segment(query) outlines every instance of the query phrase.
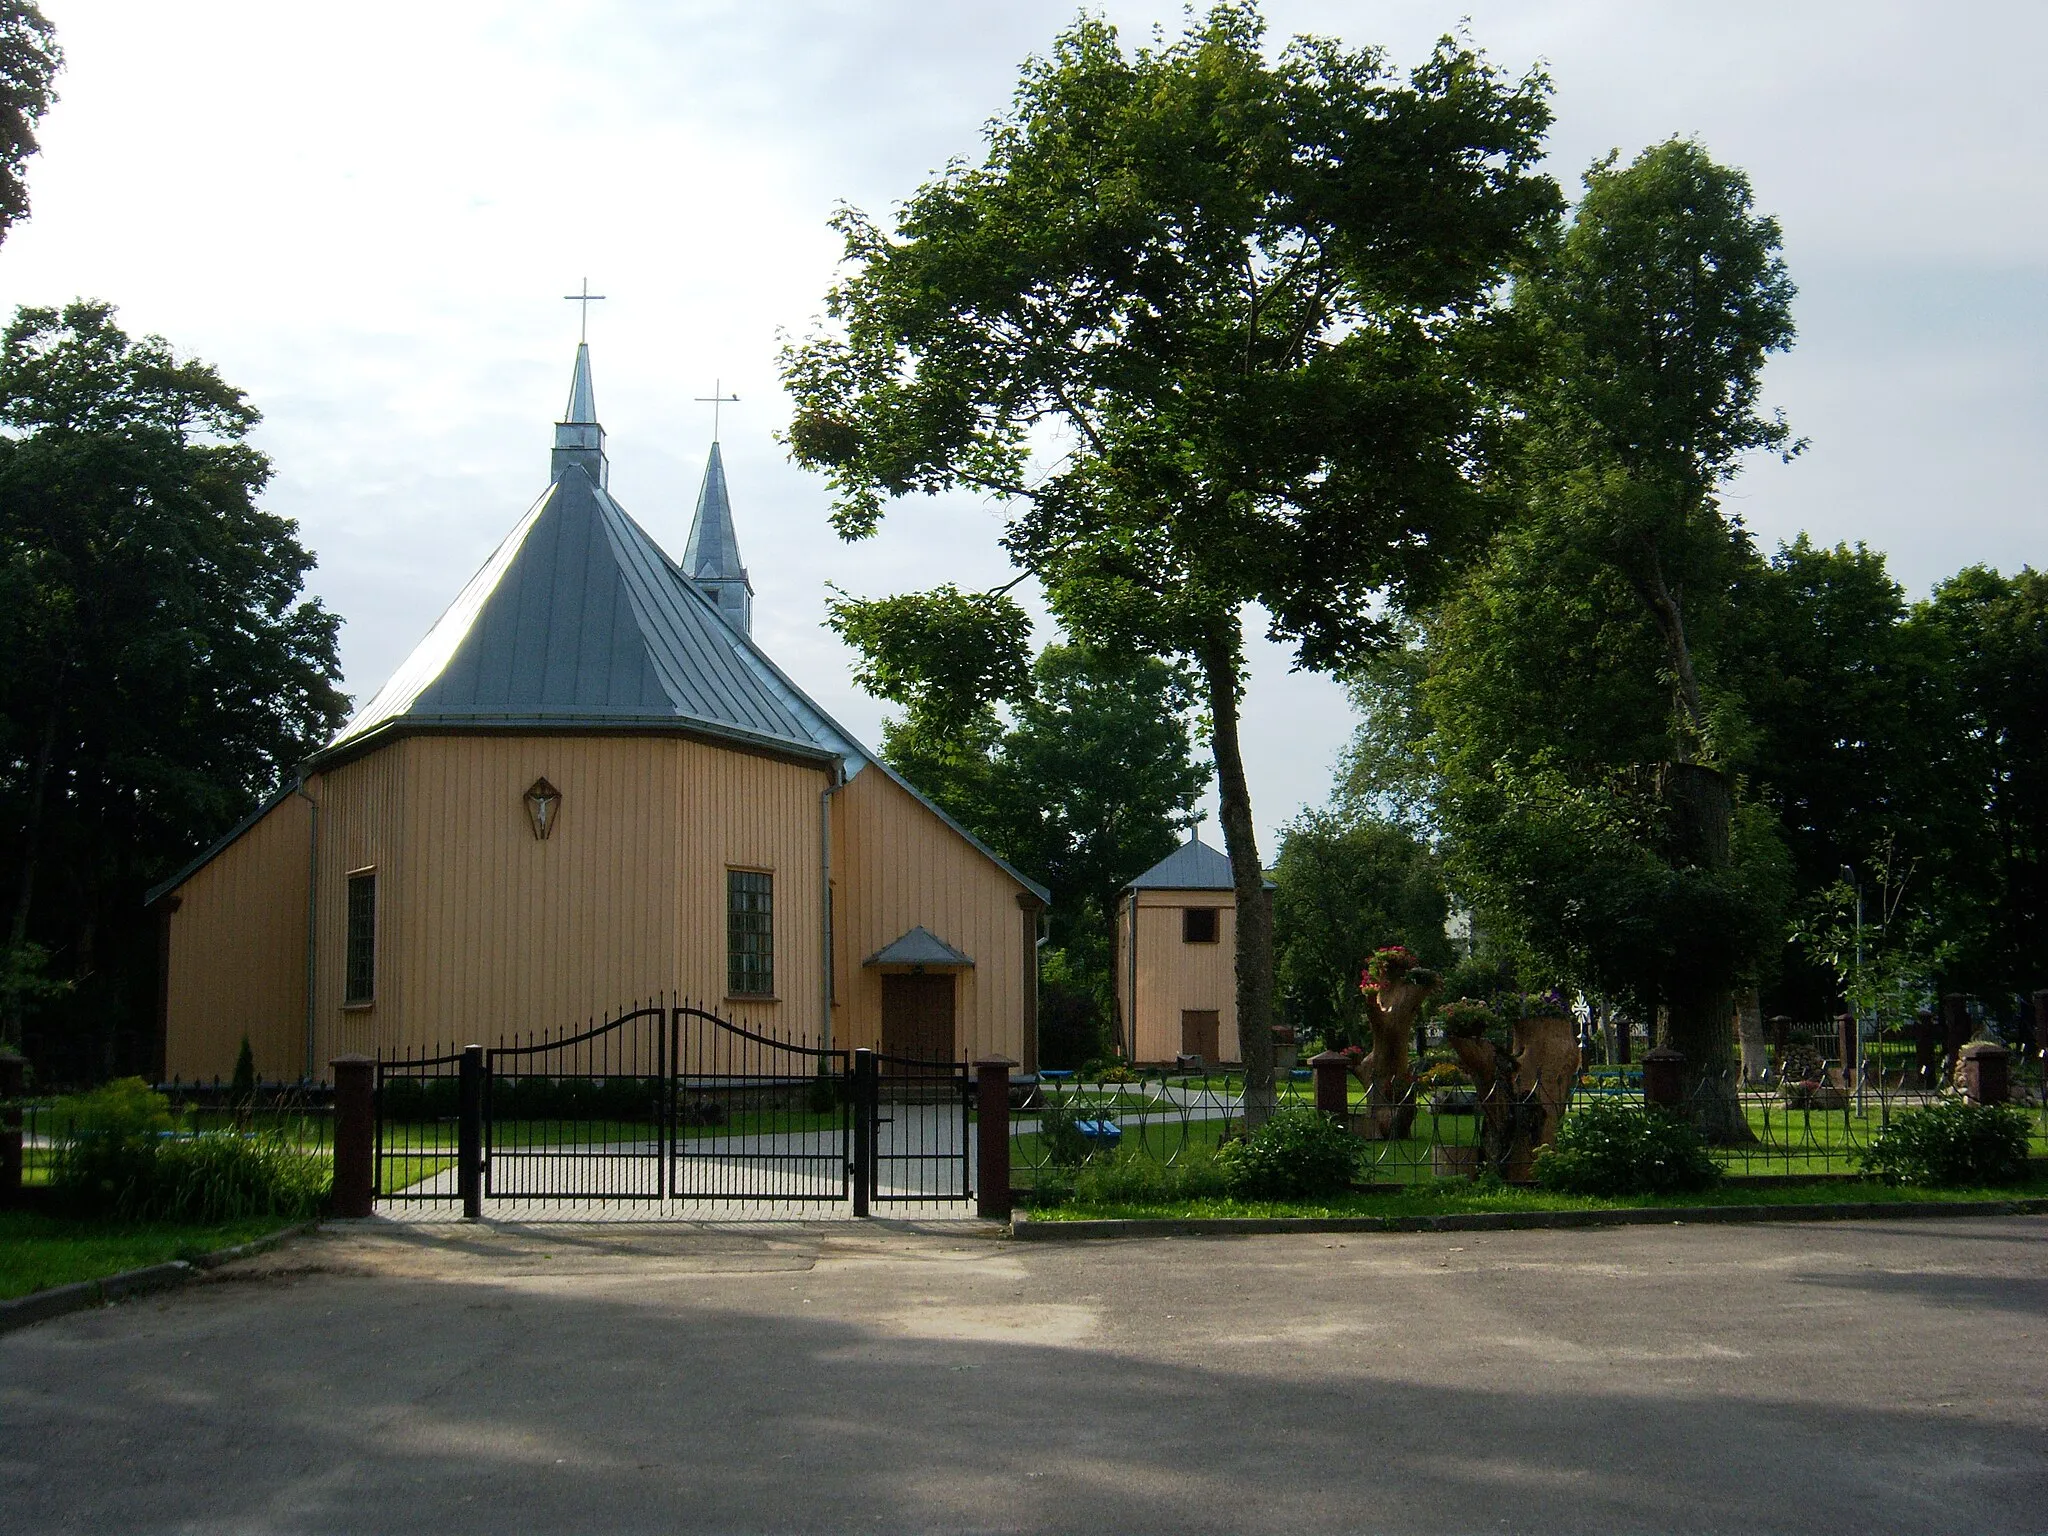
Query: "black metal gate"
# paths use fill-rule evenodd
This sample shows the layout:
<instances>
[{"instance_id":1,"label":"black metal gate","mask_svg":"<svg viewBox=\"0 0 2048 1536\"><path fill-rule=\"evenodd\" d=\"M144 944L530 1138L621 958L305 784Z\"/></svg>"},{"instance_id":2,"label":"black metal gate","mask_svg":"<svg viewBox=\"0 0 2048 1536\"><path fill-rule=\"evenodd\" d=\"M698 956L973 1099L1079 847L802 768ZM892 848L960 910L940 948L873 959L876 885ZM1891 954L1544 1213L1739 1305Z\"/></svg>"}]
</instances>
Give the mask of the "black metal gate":
<instances>
[{"instance_id":1,"label":"black metal gate","mask_svg":"<svg viewBox=\"0 0 2048 1536\"><path fill-rule=\"evenodd\" d=\"M855 1137L865 1152L865 1179L860 1181L869 1201L876 1203L964 1201L973 1198L972 1086L965 1062L929 1061L860 1050L855 1066L855 1099L859 1120ZM856 1194L856 1215L869 1213Z\"/></svg>"},{"instance_id":2,"label":"black metal gate","mask_svg":"<svg viewBox=\"0 0 2048 1536\"><path fill-rule=\"evenodd\" d=\"M378 1062L377 1189L384 1200L460 1200L467 1215L479 1214L485 1197L526 1201L852 1203L855 1215L868 1215L872 1204L953 1202L973 1199L972 1087L965 1064L816 1048L748 1028L700 1007L665 1003L640 1007L566 1035Z\"/></svg>"},{"instance_id":3,"label":"black metal gate","mask_svg":"<svg viewBox=\"0 0 2048 1536\"><path fill-rule=\"evenodd\" d=\"M669 1194L678 1199L817 1203L843 1201L851 1195L853 1114L849 1052L796 1045L737 1025L706 1010L685 1006L674 1009L675 1063Z\"/></svg>"}]
</instances>

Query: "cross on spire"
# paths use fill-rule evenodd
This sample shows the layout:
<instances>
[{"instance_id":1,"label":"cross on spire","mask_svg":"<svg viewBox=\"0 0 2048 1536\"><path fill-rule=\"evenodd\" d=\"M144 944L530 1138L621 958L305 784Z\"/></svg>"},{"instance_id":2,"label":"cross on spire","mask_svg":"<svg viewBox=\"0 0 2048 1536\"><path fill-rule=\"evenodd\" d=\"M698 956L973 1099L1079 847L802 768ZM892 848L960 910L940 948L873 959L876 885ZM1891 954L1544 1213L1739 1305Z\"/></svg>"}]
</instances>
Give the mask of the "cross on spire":
<instances>
[{"instance_id":1,"label":"cross on spire","mask_svg":"<svg viewBox=\"0 0 2048 1536\"><path fill-rule=\"evenodd\" d=\"M723 403L738 403L739 397L735 394L722 394L722 380L714 380L714 394L709 397L693 397L700 403L712 403L714 407L714 444L719 440L720 409Z\"/></svg>"},{"instance_id":2,"label":"cross on spire","mask_svg":"<svg viewBox=\"0 0 2048 1536\"><path fill-rule=\"evenodd\" d=\"M601 294L591 295L588 290L588 280L585 276L581 285L582 290L579 294L563 296L565 300L577 302L581 305L579 328L579 343L587 342L587 328L588 306L590 302L602 301L607 297Z\"/></svg>"}]
</instances>

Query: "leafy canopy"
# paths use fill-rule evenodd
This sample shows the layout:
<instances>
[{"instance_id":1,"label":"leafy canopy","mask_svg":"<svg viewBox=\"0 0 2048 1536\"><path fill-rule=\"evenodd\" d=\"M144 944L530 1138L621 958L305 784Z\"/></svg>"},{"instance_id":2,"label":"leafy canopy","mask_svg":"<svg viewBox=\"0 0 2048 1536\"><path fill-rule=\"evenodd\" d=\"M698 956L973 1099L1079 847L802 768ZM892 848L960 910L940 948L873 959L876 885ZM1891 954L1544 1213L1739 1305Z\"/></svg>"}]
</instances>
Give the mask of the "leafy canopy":
<instances>
[{"instance_id":1,"label":"leafy canopy","mask_svg":"<svg viewBox=\"0 0 2048 1536\"><path fill-rule=\"evenodd\" d=\"M1257 599L1312 667L1382 636L1372 596L1390 584L1434 582L1445 546L1465 533L1473 513L1466 472L1479 445L1479 343L1496 279L1556 209L1556 190L1535 168L1548 113L1542 77L1506 80L1477 53L1447 40L1403 82L1376 52L1298 37L1268 64L1255 9L1219 4L1177 41L1127 54L1106 22L1084 17L1027 67L1010 111L990 125L985 162L955 165L908 200L892 235L852 208L836 216L851 272L828 298L832 325L784 352L784 376L798 403L788 439L796 459L829 474L843 536L871 535L889 497L967 488L1016 505L1004 542L1018 563L1038 575L1070 632L1166 655L1235 654L1238 607Z\"/></svg>"},{"instance_id":2,"label":"leafy canopy","mask_svg":"<svg viewBox=\"0 0 2048 1536\"><path fill-rule=\"evenodd\" d=\"M340 723L347 702L335 687L338 619L301 590L313 563L290 522L257 506L270 464L246 439L258 413L208 365L178 356L162 338L128 336L107 304L80 300L62 309L23 308L0 335L0 824L17 830L0 848L9 949L47 957L49 969L78 983L62 1000L38 1004L82 1059L105 1062L105 1031L139 1040L150 1027L154 949L141 893L241 818ZM26 994L10 998L10 1023Z\"/></svg>"},{"instance_id":3,"label":"leafy canopy","mask_svg":"<svg viewBox=\"0 0 2048 1536\"><path fill-rule=\"evenodd\" d=\"M64 60L52 27L33 0L0 0L0 234L26 217L30 208L24 173L26 162L39 148L35 128L55 99L54 79Z\"/></svg>"}]
</instances>

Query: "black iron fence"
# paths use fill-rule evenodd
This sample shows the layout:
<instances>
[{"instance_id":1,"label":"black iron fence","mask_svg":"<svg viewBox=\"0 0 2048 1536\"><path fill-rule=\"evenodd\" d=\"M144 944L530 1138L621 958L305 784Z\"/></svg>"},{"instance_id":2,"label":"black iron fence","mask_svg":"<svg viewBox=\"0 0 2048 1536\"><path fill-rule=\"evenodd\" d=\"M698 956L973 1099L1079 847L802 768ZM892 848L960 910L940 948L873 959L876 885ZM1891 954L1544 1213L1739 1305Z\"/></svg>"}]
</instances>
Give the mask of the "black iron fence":
<instances>
[{"instance_id":1,"label":"black iron fence","mask_svg":"<svg viewBox=\"0 0 2048 1536\"><path fill-rule=\"evenodd\" d=\"M1012 1119L1012 1158L1020 1187L1059 1192L1083 1168L1110 1158L1142 1158L1169 1168L1209 1157L1224 1143L1245 1134L1245 1080L1241 1071L1126 1070L1092 1079L1045 1072ZM1684 1110L1695 1123L1720 1126L1709 1153L1729 1175L1800 1177L1857 1173L1874 1138L1898 1115L1955 1094L1953 1083L1931 1088L1909 1086L1905 1071L1867 1068L1863 1083L1826 1064L1816 1078L1744 1084L1737 1073L1696 1085ZM1401 1187L1474 1176L1486 1166L1485 1110L1477 1090L1454 1074L1423 1072L1407 1101L1392 1112L1369 1105L1367 1085L1347 1075L1345 1113L1360 1137L1362 1176L1373 1185ZM1497 1169L1511 1178L1528 1175L1528 1151L1548 1141L1569 1117L1598 1100L1644 1101L1641 1067L1593 1067L1578 1074L1566 1094L1546 1096L1539 1087L1513 1096L1525 1147L1516 1165ZM2011 1099L2033 1115L2035 1155L2048 1155L2048 1104L2044 1104L2041 1058L2012 1054ZM1316 1106L1313 1073L1298 1069L1277 1076L1276 1107Z\"/></svg>"},{"instance_id":2,"label":"black iron fence","mask_svg":"<svg viewBox=\"0 0 2048 1536\"><path fill-rule=\"evenodd\" d=\"M190 1139L204 1134L231 1133L277 1141L296 1150L323 1157L331 1155L334 1132L332 1089L319 1085L263 1084L253 1093L203 1084L169 1082L155 1087L169 1101L168 1122L148 1132L164 1140ZM75 1097L20 1099L0 1105L11 1119L18 1114L22 1143L21 1182L30 1188L48 1183L60 1147L80 1129L80 1108Z\"/></svg>"}]
</instances>

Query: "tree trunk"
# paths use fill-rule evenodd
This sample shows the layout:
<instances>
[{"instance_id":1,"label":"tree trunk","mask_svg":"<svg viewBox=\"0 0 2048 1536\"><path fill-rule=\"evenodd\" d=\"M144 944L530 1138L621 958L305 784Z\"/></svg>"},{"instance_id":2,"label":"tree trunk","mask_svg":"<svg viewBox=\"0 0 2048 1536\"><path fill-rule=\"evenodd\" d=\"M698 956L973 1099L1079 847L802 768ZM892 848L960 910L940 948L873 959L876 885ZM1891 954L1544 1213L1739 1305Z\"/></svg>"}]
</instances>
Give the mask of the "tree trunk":
<instances>
[{"instance_id":1,"label":"tree trunk","mask_svg":"<svg viewBox=\"0 0 2048 1536\"><path fill-rule=\"evenodd\" d=\"M1514 1055L1488 1040L1453 1037L1448 1042L1475 1088L1475 1111L1478 1121L1481 1173L1490 1172L1503 1179L1524 1179L1529 1175L1533 1138L1542 1112L1533 1098L1525 1101L1516 1093L1518 1063Z\"/></svg>"},{"instance_id":2,"label":"tree trunk","mask_svg":"<svg viewBox=\"0 0 2048 1536\"><path fill-rule=\"evenodd\" d=\"M1647 535L1642 539L1642 566L1631 575L1666 645L1689 738L1678 743L1680 760L1664 765L1661 788L1664 805L1673 814L1673 864L1713 870L1729 869L1732 804L1725 778L1716 769L1690 758L1707 748L1709 731L1679 600L1667 585L1655 541ZM1668 1019L1662 1042L1683 1053L1686 1097L1696 1123L1708 1140L1725 1143L1755 1140L1740 1105L1732 1025L1733 982L1704 980L1666 987Z\"/></svg>"},{"instance_id":3,"label":"tree trunk","mask_svg":"<svg viewBox=\"0 0 2048 1536\"><path fill-rule=\"evenodd\" d=\"M9 950L19 950L27 941L39 855L41 825L60 712L60 700L53 698L31 772L24 830L21 871L6 941ZM0 1045L19 1051L22 1039L22 992L10 991L0 1002Z\"/></svg>"},{"instance_id":4,"label":"tree trunk","mask_svg":"<svg viewBox=\"0 0 2048 1536\"><path fill-rule=\"evenodd\" d=\"M1236 637L1214 637L1202 657L1212 723L1212 739L1225 848L1232 865L1236 910L1235 979L1239 1041L1245 1073L1244 1110L1247 1130L1257 1130L1276 1110L1272 1038L1274 975L1273 917L1258 850L1240 744L1238 707L1241 683Z\"/></svg>"},{"instance_id":5,"label":"tree trunk","mask_svg":"<svg viewBox=\"0 0 2048 1536\"><path fill-rule=\"evenodd\" d=\"M1743 1081L1747 1083L1761 1083L1768 1077L1769 1055L1758 989L1752 985L1742 988L1736 995L1737 1021Z\"/></svg>"},{"instance_id":6,"label":"tree trunk","mask_svg":"<svg viewBox=\"0 0 2048 1536\"><path fill-rule=\"evenodd\" d=\"M1755 1140L1741 1106L1733 1021L1735 1002L1732 982L1703 978L1666 986L1667 1044L1684 1055L1683 1078L1687 1104L1697 1126L1708 1140L1722 1145ZM1673 863L1723 871L1730 865L1731 802L1725 779L1716 769L1697 763L1665 764L1661 786L1663 803L1671 814Z\"/></svg>"}]
</instances>

